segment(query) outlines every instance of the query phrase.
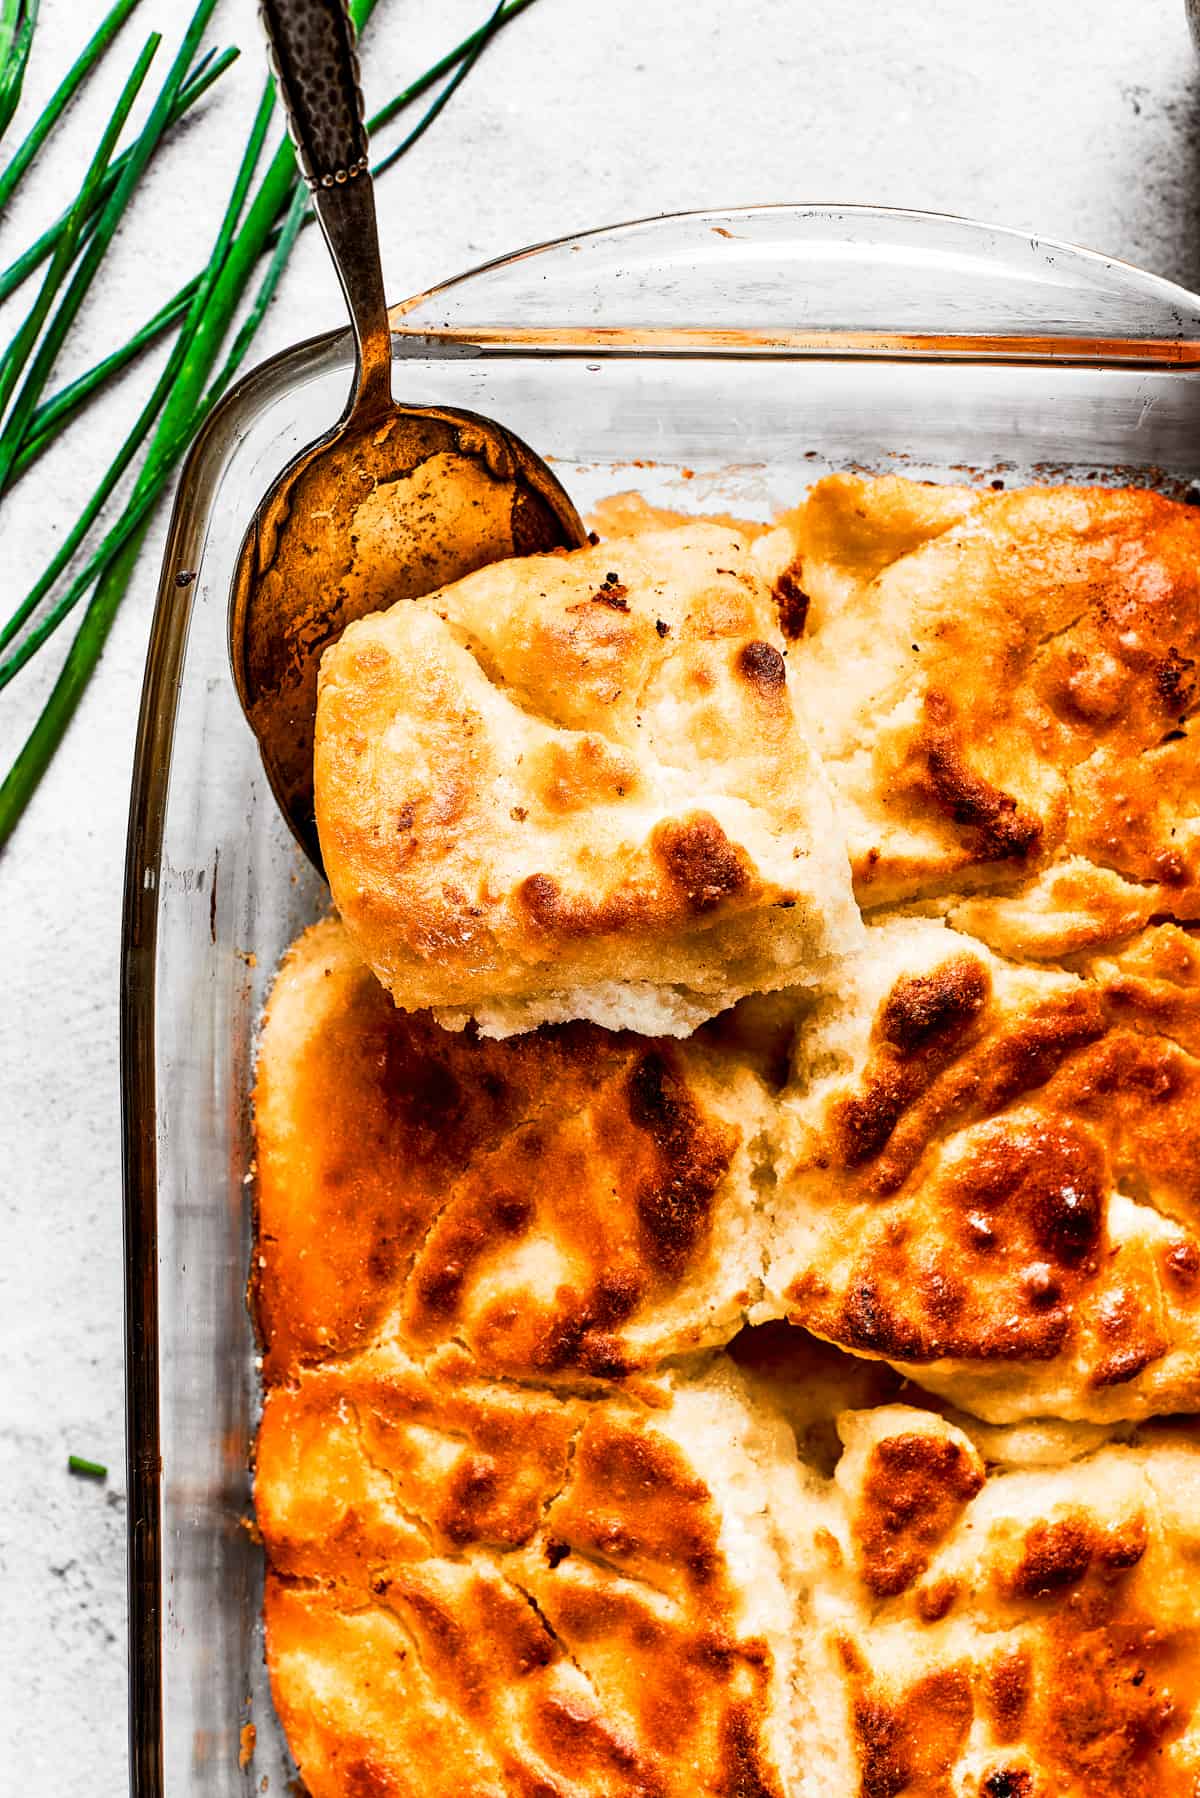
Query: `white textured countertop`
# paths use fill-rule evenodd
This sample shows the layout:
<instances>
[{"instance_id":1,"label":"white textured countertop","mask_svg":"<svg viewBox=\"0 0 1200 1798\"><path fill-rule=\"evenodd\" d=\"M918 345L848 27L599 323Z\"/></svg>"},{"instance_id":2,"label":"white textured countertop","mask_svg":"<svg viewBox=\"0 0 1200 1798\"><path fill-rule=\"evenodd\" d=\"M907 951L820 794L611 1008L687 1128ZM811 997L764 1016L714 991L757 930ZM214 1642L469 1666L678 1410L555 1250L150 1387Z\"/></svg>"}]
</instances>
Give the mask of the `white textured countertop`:
<instances>
[{"instance_id":1,"label":"white textured countertop","mask_svg":"<svg viewBox=\"0 0 1200 1798\"><path fill-rule=\"evenodd\" d=\"M387 289L395 299L517 245L614 220L677 208L770 200L855 200L954 211L1079 241L1200 286L1200 81L1178 0L994 0L986 9L951 0L690 0L541 0L495 44L430 135L380 186ZM39 1798L79 1791L115 1798L126 1790L122 1272L116 1044L120 890L131 750L165 506L100 669L68 739L17 836L0 856L0 903L9 945L0 1012L0 1790ZM133 208L60 367L68 378L126 336L201 263L228 188L263 71L252 0L225 0L217 15L220 41L241 43L244 60L174 140ZM145 365L4 503L0 558L5 612L27 588L69 527L147 389ZM8 263L72 194L142 32L160 26L172 51L186 10L179 0L147 0L2 225L0 262ZM486 0L382 0L363 49L367 99L377 105L485 17ZM255 351L259 356L340 319L336 287L314 232L302 242ZM46 0L14 143L104 10L102 0ZM59 657L52 650L0 697L0 758L6 768L49 688ZM109 1463L105 1485L68 1476L70 1451Z\"/></svg>"}]
</instances>

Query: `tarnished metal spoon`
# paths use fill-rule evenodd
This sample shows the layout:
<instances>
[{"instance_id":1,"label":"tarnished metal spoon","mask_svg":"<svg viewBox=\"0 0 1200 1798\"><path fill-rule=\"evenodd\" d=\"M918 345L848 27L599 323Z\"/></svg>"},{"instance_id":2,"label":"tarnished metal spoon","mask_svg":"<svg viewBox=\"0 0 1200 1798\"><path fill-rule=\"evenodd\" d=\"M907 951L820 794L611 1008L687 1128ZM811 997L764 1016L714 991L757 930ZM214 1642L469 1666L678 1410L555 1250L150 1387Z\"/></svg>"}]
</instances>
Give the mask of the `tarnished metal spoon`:
<instances>
[{"instance_id":1,"label":"tarnished metal spoon","mask_svg":"<svg viewBox=\"0 0 1200 1798\"><path fill-rule=\"evenodd\" d=\"M457 409L397 404L393 401L391 347L353 29L343 0L262 0L261 12L293 140L350 312L357 349L356 381L347 409L332 430L296 457L266 494L245 537L230 605L230 654L235 683L277 800L295 836L318 868L322 868L314 816L312 763L319 659L350 621L405 598L420 595L501 558L583 544L587 535L567 495L545 464L508 429Z\"/></svg>"}]
</instances>

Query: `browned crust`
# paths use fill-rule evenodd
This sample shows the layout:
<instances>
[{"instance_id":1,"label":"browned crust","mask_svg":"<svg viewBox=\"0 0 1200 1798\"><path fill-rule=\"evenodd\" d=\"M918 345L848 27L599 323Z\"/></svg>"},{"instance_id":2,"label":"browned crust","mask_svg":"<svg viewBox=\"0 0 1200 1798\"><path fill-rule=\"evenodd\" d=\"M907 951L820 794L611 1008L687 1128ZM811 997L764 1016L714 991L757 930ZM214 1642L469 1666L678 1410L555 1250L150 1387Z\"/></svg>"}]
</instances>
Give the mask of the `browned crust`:
<instances>
[{"instance_id":1,"label":"browned crust","mask_svg":"<svg viewBox=\"0 0 1200 1798\"><path fill-rule=\"evenodd\" d=\"M962 1510L983 1486L983 1473L959 1442L920 1431L886 1437L872 1451L854 1524L863 1581L877 1597L892 1598L905 1591L928 1568L932 1552L957 1522Z\"/></svg>"},{"instance_id":2,"label":"browned crust","mask_svg":"<svg viewBox=\"0 0 1200 1798\"><path fill-rule=\"evenodd\" d=\"M805 695L847 817L857 893L866 907L908 900L973 898L970 927L1016 952L1046 957L1112 941L1125 912L1190 919L1200 916L1200 770L1192 730L1200 653L1200 522L1194 509L1141 489L1031 488L1005 493L930 492L910 482L839 475L819 484L791 521L808 597ZM1093 869L1092 891L1079 881L1059 939L1036 888L1079 866ZM1033 889L1027 903L1012 888L1027 880Z\"/></svg>"}]
</instances>

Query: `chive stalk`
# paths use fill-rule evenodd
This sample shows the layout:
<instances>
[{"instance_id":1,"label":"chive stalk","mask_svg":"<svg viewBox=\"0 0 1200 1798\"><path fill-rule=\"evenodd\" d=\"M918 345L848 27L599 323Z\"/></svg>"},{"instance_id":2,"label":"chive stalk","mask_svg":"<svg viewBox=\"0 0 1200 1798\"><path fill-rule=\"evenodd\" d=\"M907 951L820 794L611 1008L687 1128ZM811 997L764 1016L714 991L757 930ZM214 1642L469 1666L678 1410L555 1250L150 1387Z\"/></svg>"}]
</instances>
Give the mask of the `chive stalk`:
<instances>
[{"instance_id":1,"label":"chive stalk","mask_svg":"<svg viewBox=\"0 0 1200 1798\"><path fill-rule=\"evenodd\" d=\"M199 0L182 43L143 128L131 148L129 159L74 273L64 297L39 344L32 367L0 435L0 494L4 490L15 457L53 364L128 205L131 195L166 130L171 108L187 76L201 36L216 5L216 0ZM8 397L0 380L4 404Z\"/></svg>"},{"instance_id":2,"label":"chive stalk","mask_svg":"<svg viewBox=\"0 0 1200 1798\"><path fill-rule=\"evenodd\" d=\"M500 27L504 10L504 0L499 0L487 22L474 36L474 42L452 77L430 107L407 135L382 159L374 173L381 174L394 165L424 134L434 122L458 88L471 72L488 43Z\"/></svg>"},{"instance_id":3,"label":"chive stalk","mask_svg":"<svg viewBox=\"0 0 1200 1798\"><path fill-rule=\"evenodd\" d=\"M3 0L0 4L0 137L6 131L19 102L37 19L38 0Z\"/></svg>"},{"instance_id":4,"label":"chive stalk","mask_svg":"<svg viewBox=\"0 0 1200 1798\"><path fill-rule=\"evenodd\" d=\"M91 589L91 598L53 689L0 790L0 850L9 839L55 753L100 658L118 608L128 589L153 510L176 462L218 400L245 355L282 274L295 238L310 216L307 192L297 183L293 151L285 139L273 157L209 293L125 511L54 608L20 646L23 660L31 640L43 641ZM502 26L534 1L510 0L370 121L374 128L388 120L474 51L476 56ZM210 375L256 261L271 244L275 250L249 312L215 378ZM351 0L350 12L359 30L372 13L376 0ZM405 143L407 148L433 120L450 95L442 93Z\"/></svg>"},{"instance_id":5,"label":"chive stalk","mask_svg":"<svg viewBox=\"0 0 1200 1798\"><path fill-rule=\"evenodd\" d=\"M197 275L164 304L127 342L59 392L35 413L13 469L13 479L25 473L93 393L184 317L203 276ZM368 133L374 135L457 65L459 71L402 144L373 165L372 173L377 179L427 130L493 36L535 0L509 0L494 10L491 18L408 86L368 120ZM283 227L276 225L268 236L266 245L273 248ZM300 226L305 229L315 221L311 209L305 209Z\"/></svg>"},{"instance_id":6,"label":"chive stalk","mask_svg":"<svg viewBox=\"0 0 1200 1798\"><path fill-rule=\"evenodd\" d=\"M42 575L0 631L0 648L7 647L68 565L156 419L177 378L204 306L223 266L260 157L272 111L272 90L269 83L265 89L204 276L192 301L174 349L144 407L84 509ZM0 666L0 689L7 684L61 619L64 613L47 620L45 630L33 633L24 645Z\"/></svg>"},{"instance_id":7,"label":"chive stalk","mask_svg":"<svg viewBox=\"0 0 1200 1798\"><path fill-rule=\"evenodd\" d=\"M140 0L116 0L114 4L59 85L0 177L0 215L4 211L14 192L58 120L93 67L103 56L110 44Z\"/></svg>"},{"instance_id":8,"label":"chive stalk","mask_svg":"<svg viewBox=\"0 0 1200 1798\"><path fill-rule=\"evenodd\" d=\"M54 252L68 223L72 208L68 209L48 227L31 246L0 274L0 305ZM240 54L235 47L222 52L208 51L196 64L185 87L180 91L172 108L168 126L173 126L228 69ZM131 151L127 151L114 160L93 200L93 212L105 203L120 179Z\"/></svg>"},{"instance_id":9,"label":"chive stalk","mask_svg":"<svg viewBox=\"0 0 1200 1798\"><path fill-rule=\"evenodd\" d=\"M146 466L127 508L56 605L0 669L0 689L35 652L101 576L55 689L71 694L76 706L93 667L91 641L100 631L98 655L129 581L152 513L176 461L216 405L243 360L273 296L308 207L308 192L301 187L294 195L273 254L250 309L230 351L192 418L183 421L173 440L166 443L155 463ZM0 843L2 847L60 740L41 728L47 716L44 710L19 759L0 789ZM13 793L26 796L12 817ZM19 767L29 753L29 769Z\"/></svg>"},{"instance_id":10,"label":"chive stalk","mask_svg":"<svg viewBox=\"0 0 1200 1798\"><path fill-rule=\"evenodd\" d=\"M47 318L57 292L69 269L84 221L91 208L91 200L110 162L115 145L162 38L153 33L145 44L115 106L92 159L35 303L0 361L0 413L7 406Z\"/></svg>"},{"instance_id":11,"label":"chive stalk","mask_svg":"<svg viewBox=\"0 0 1200 1798\"><path fill-rule=\"evenodd\" d=\"M68 1468L70 1472L92 1478L101 1480L107 1478L108 1470L107 1466L98 1462L71 1453L68 1457Z\"/></svg>"},{"instance_id":12,"label":"chive stalk","mask_svg":"<svg viewBox=\"0 0 1200 1798\"><path fill-rule=\"evenodd\" d=\"M133 361L165 331L185 318L199 285L199 276L166 302L140 330L124 344L60 390L38 408L30 421L26 435L12 468L10 481L18 480L50 445L98 389Z\"/></svg>"}]
</instances>

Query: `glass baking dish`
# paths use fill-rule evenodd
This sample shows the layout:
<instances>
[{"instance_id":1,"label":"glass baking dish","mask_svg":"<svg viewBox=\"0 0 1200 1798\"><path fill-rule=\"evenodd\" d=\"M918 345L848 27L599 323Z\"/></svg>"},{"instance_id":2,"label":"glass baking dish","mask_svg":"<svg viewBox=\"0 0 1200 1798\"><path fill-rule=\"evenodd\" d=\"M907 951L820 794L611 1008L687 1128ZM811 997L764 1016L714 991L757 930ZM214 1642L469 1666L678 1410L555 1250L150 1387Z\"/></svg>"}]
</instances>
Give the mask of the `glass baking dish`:
<instances>
[{"instance_id":1,"label":"glass baking dish","mask_svg":"<svg viewBox=\"0 0 1200 1798\"><path fill-rule=\"evenodd\" d=\"M661 503L767 517L830 467L893 469L916 476L1010 483L1029 478L1148 482L1181 496L1200 475L1200 301L1166 282L1087 252L951 218L856 207L784 206L660 218L562 241L497 262L394 309L395 390L402 399L469 407L508 424L550 459L582 510L604 493L634 486ZM250 1451L257 1405L255 1345L244 1298L251 1239L249 1101L256 1021L279 954L328 899L278 817L227 670L226 608L239 541L255 504L282 466L341 410L353 363L346 333L304 342L250 374L214 414L186 464L167 541L148 658L135 765L127 859L122 990L129 1482L131 1790L140 1798L221 1798L268 1789L282 1797L293 1771L270 1705L260 1627L261 1555L251 1529Z\"/></svg>"}]
</instances>

